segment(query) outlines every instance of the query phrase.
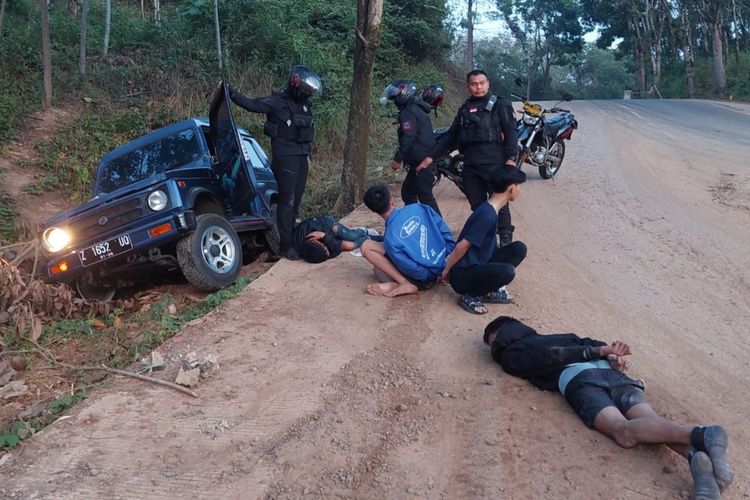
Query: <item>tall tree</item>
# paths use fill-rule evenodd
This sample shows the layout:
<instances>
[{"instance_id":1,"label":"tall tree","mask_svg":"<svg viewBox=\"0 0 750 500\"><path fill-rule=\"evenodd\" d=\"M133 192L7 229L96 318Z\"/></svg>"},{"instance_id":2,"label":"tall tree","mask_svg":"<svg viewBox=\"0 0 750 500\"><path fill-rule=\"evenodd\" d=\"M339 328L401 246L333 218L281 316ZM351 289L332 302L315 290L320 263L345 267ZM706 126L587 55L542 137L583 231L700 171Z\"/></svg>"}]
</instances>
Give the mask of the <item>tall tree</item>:
<instances>
[{"instance_id":1,"label":"tall tree","mask_svg":"<svg viewBox=\"0 0 750 500\"><path fill-rule=\"evenodd\" d=\"M468 71L471 71L474 67L474 0L467 0L467 61Z\"/></svg>"},{"instance_id":2,"label":"tall tree","mask_svg":"<svg viewBox=\"0 0 750 500\"><path fill-rule=\"evenodd\" d=\"M89 0L82 0L82 12L81 16L80 39L79 71L81 75L86 75L86 59L87 55L86 51L87 41L87 22L88 14Z\"/></svg>"},{"instance_id":3,"label":"tall tree","mask_svg":"<svg viewBox=\"0 0 750 500\"><path fill-rule=\"evenodd\" d=\"M221 38L219 18L218 0L214 0L214 16L215 26L216 46L218 62L218 66L221 71L222 68L222 55Z\"/></svg>"},{"instance_id":4,"label":"tall tree","mask_svg":"<svg viewBox=\"0 0 750 500\"><path fill-rule=\"evenodd\" d=\"M334 208L334 212L341 213L348 212L361 202L366 170L369 141L370 114L373 65L380 41L380 34L383 9L383 0L357 0L357 17L355 33L354 64L353 81L352 80L347 136L345 143L340 194Z\"/></svg>"},{"instance_id":5,"label":"tall tree","mask_svg":"<svg viewBox=\"0 0 750 500\"><path fill-rule=\"evenodd\" d=\"M6 0L1 0L0 5L0 37L2 36L4 19L6 6Z\"/></svg>"},{"instance_id":6,"label":"tall tree","mask_svg":"<svg viewBox=\"0 0 750 500\"><path fill-rule=\"evenodd\" d=\"M103 57L107 57L109 44L111 24L111 0L105 0L105 28L103 42L103 49L102 53Z\"/></svg>"},{"instance_id":7,"label":"tall tree","mask_svg":"<svg viewBox=\"0 0 750 500\"><path fill-rule=\"evenodd\" d=\"M51 57L50 36L47 0L39 0L40 10L40 17L42 37L43 80L44 86L44 98L43 105L44 109L50 108L52 104L52 68Z\"/></svg>"}]
</instances>

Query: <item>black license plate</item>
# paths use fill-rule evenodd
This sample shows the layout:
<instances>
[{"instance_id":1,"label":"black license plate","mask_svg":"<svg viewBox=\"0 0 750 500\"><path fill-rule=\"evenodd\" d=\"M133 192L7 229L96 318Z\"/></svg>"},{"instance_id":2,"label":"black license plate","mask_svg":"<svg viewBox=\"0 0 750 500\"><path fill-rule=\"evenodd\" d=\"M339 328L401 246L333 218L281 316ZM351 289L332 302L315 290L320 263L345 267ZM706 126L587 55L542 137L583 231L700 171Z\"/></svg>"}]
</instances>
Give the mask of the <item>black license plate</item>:
<instances>
[{"instance_id":1,"label":"black license plate","mask_svg":"<svg viewBox=\"0 0 750 500\"><path fill-rule=\"evenodd\" d=\"M85 266L91 265L116 256L125 252L133 248L131 239L128 233L116 237L109 240L100 242L78 252L82 265Z\"/></svg>"}]
</instances>

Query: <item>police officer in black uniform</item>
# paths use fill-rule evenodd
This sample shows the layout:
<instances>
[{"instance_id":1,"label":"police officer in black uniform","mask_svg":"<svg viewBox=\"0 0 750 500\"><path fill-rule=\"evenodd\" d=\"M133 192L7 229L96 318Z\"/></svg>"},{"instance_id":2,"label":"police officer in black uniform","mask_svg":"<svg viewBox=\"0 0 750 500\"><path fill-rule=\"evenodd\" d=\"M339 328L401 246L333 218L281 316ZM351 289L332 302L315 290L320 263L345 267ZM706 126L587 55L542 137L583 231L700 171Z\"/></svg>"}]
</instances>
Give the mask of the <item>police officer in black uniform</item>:
<instances>
[{"instance_id":1,"label":"police officer in black uniform","mask_svg":"<svg viewBox=\"0 0 750 500\"><path fill-rule=\"evenodd\" d=\"M433 166L417 170L416 166L430 154L435 146L435 140L429 113L431 106L422 100L417 98L417 88L411 80L396 80L385 88L381 96L381 104L386 104L391 101L395 103L399 111L398 117L399 123L398 135L399 147L390 163L393 170L398 170L403 162L407 170L407 174L401 189L401 196L404 204L421 203L429 206L440 215L440 211L432 191L435 178Z\"/></svg>"},{"instance_id":2,"label":"police officer in black uniform","mask_svg":"<svg viewBox=\"0 0 750 500\"><path fill-rule=\"evenodd\" d=\"M417 168L419 169L431 164L433 159L442 156L457 147L464 157L464 191L473 211L483 203L491 190L489 180L494 169L501 165L505 165L509 168L515 168L515 162L518 151L515 116L511 103L506 99L489 93L489 81L484 71L476 69L467 74L467 86L470 96L462 106L448 131L437 143L430 156L424 159ZM498 226L499 244L502 246L511 242L513 230L509 208L507 204L499 212Z\"/></svg>"},{"instance_id":3,"label":"police officer in black uniform","mask_svg":"<svg viewBox=\"0 0 750 500\"><path fill-rule=\"evenodd\" d=\"M291 69L285 92L275 92L269 96L252 99L230 88L230 96L233 102L248 111L266 114L267 120L264 126L264 133L271 138L272 160L272 168L278 183L279 194L277 214L277 224L280 236L280 252L283 257L294 260L299 258L292 244L294 223L298 213L308 174L309 160L314 133L312 109L309 98L320 94L322 87L320 78L309 68L302 66L296 66Z\"/></svg>"}]
</instances>

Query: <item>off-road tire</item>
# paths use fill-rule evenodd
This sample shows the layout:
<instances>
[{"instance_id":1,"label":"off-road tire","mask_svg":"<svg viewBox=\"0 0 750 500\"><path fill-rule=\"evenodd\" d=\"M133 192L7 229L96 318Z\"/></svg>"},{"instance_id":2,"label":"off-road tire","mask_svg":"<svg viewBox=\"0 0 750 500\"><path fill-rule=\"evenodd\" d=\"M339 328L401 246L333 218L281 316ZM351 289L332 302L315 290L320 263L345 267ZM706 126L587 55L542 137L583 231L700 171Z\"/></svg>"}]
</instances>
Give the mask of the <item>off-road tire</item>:
<instances>
[{"instance_id":1,"label":"off-road tire","mask_svg":"<svg viewBox=\"0 0 750 500\"><path fill-rule=\"evenodd\" d=\"M229 222L223 216L208 213L197 216L195 230L181 239L177 244L177 258L182 272L187 280L197 288L206 291L214 291L231 285L236 279L240 272L242 264L242 251L240 241L236 232Z\"/></svg>"},{"instance_id":2,"label":"off-road tire","mask_svg":"<svg viewBox=\"0 0 750 500\"><path fill-rule=\"evenodd\" d=\"M561 167L564 159L565 153L565 146L564 142L560 141L552 144L554 145L558 145L561 150L560 160L556 168L552 171L548 165L541 165L539 168L539 172L540 176L544 179L550 179L555 176Z\"/></svg>"},{"instance_id":3,"label":"off-road tire","mask_svg":"<svg viewBox=\"0 0 750 500\"><path fill-rule=\"evenodd\" d=\"M277 223L277 204L274 203L271 207L271 227L264 232L264 237L271 253L278 256L280 253L280 235Z\"/></svg>"},{"instance_id":4,"label":"off-road tire","mask_svg":"<svg viewBox=\"0 0 750 500\"><path fill-rule=\"evenodd\" d=\"M88 301L99 301L106 302L112 300L116 293L116 287L104 285L99 286L88 282L85 279L81 278L75 281L75 289L80 297Z\"/></svg>"}]
</instances>

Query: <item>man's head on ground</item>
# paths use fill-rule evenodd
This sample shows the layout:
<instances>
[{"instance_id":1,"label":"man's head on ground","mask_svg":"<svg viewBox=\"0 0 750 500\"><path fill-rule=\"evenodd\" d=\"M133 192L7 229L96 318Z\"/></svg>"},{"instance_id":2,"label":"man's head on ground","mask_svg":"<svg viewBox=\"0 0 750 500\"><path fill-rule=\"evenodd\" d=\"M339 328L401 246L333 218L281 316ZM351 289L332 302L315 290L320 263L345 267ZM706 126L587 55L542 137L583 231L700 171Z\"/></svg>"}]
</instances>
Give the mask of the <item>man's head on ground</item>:
<instances>
[{"instance_id":1,"label":"man's head on ground","mask_svg":"<svg viewBox=\"0 0 750 500\"><path fill-rule=\"evenodd\" d=\"M496 168L491 174L490 183L493 193L501 194L506 193L510 202L514 200L519 196L521 190L520 185L526 181L526 175L522 170L508 165L503 165Z\"/></svg>"},{"instance_id":2,"label":"man's head on ground","mask_svg":"<svg viewBox=\"0 0 750 500\"><path fill-rule=\"evenodd\" d=\"M369 188L364 195L363 201L370 210L385 218L394 206L391 194L387 187L383 185L377 185Z\"/></svg>"},{"instance_id":3,"label":"man's head on ground","mask_svg":"<svg viewBox=\"0 0 750 500\"><path fill-rule=\"evenodd\" d=\"M489 80L486 73L482 70L478 69L474 69L468 73L466 79L468 92L472 97L479 98L483 97L488 94L490 86Z\"/></svg>"},{"instance_id":4,"label":"man's head on ground","mask_svg":"<svg viewBox=\"0 0 750 500\"><path fill-rule=\"evenodd\" d=\"M312 263L321 263L330 258L330 254L328 248L320 241L314 238L307 238L303 243L300 256L307 262Z\"/></svg>"},{"instance_id":5,"label":"man's head on ground","mask_svg":"<svg viewBox=\"0 0 750 500\"><path fill-rule=\"evenodd\" d=\"M537 335L537 331L526 325L520 321L510 316L498 316L485 327L483 338L484 342L491 348L493 358L499 361L502 354L507 347L513 343L521 339L530 335Z\"/></svg>"}]
</instances>

